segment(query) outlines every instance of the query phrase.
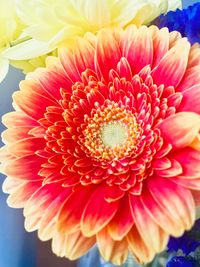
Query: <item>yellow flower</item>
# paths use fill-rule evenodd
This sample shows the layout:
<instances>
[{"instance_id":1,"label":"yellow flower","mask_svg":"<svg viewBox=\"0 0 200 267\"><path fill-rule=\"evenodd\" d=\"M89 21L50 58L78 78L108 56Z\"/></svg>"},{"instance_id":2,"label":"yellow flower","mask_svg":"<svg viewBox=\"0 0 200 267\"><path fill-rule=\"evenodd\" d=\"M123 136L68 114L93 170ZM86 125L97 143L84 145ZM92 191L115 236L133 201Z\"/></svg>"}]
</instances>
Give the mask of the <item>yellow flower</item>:
<instances>
[{"instance_id":1,"label":"yellow flower","mask_svg":"<svg viewBox=\"0 0 200 267\"><path fill-rule=\"evenodd\" d=\"M22 25L19 20L19 19L16 14L15 7L15 1L13 0L6 0L4 1L0 1L0 82L3 80L7 73L9 68L9 60L5 57L4 56L4 50L11 46L12 42L18 37L22 29Z\"/></svg>"},{"instance_id":2,"label":"yellow flower","mask_svg":"<svg viewBox=\"0 0 200 267\"><path fill-rule=\"evenodd\" d=\"M33 72L36 68L41 67L45 67L46 65L46 58L52 56L57 56L57 49L52 52L45 55L40 56L27 60L10 60L10 64L16 68L19 69L21 69L24 74L26 74L30 72Z\"/></svg>"},{"instance_id":3,"label":"yellow flower","mask_svg":"<svg viewBox=\"0 0 200 267\"><path fill-rule=\"evenodd\" d=\"M131 23L138 25L147 24L160 14L165 13L169 10L173 10L181 6L181 0L27 0L17 0L17 9L18 15L26 26L21 37L30 37L30 39L8 49L4 54L8 58L14 60L25 60L44 55L54 50L63 42L71 43L75 37L82 36L87 32L91 32L95 33L101 28L115 25L124 27Z\"/></svg>"}]
</instances>

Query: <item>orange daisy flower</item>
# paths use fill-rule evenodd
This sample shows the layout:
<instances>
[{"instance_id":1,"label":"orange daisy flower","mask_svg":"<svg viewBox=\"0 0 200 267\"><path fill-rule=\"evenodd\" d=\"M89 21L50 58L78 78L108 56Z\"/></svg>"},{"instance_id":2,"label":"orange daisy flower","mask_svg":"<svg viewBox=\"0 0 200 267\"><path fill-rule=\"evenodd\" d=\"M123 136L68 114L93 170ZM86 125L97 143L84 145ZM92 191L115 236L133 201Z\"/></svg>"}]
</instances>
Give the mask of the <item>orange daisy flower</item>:
<instances>
[{"instance_id":1,"label":"orange daisy flower","mask_svg":"<svg viewBox=\"0 0 200 267\"><path fill-rule=\"evenodd\" d=\"M138 28L130 26L125 30L119 28L101 30L96 36L89 33L83 38L78 39L73 51L64 47L60 49L58 58L51 57L47 58L47 67L39 69L27 76L26 80L21 82L20 91L13 94L15 111L4 115L3 122L8 128L3 134L3 139L6 145L1 150L2 171L7 175L3 188L9 194L8 203L11 207L24 208L25 226L28 231L38 230L39 237L43 240L53 239L53 250L57 255L75 259L81 256L97 243L103 258L116 264L122 264L126 259L129 250L141 264L150 262L156 254L165 248L169 235L180 236L186 230L190 229L195 220L195 207L198 203L200 186L200 74L200 49L198 45L192 46L176 32L169 33L166 28L159 30L155 26Z\"/></svg>"}]
</instances>

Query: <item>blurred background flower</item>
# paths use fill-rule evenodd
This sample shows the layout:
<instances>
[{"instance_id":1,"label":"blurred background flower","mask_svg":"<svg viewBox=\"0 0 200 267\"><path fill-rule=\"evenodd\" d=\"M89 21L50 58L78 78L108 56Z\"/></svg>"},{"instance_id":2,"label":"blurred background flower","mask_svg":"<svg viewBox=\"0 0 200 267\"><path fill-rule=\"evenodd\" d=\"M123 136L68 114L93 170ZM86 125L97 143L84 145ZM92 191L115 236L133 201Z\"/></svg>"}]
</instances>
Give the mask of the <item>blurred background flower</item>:
<instances>
[{"instance_id":1,"label":"blurred background flower","mask_svg":"<svg viewBox=\"0 0 200 267\"><path fill-rule=\"evenodd\" d=\"M183 37L187 37L191 44L195 43L196 42L200 43L200 3L196 3L193 5L188 7L188 8L181 10L179 9L175 11L171 11L166 14L167 15L162 15L152 22L152 24L154 24L161 28L163 27L167 27L171 31L175 30L180 32Z\"/></svg>"},{"instance_id":2,"label":"blurred background flower","mask_svg":"<svg viewBox=\"0 0 200 267\"><path fill-rule=\"evenodd\" d=\"M177 252L180 250L185 254L187 255L196 250L200 245L200 219L198 219L193 227L190 231L185 232L183 236L179 238L170 238L168 245L168 251L171 252Z\"/></svg>"},{"instance_id":3,"label":"blurred background flower","mask_svg":"<svg viewBox=\"0 0 200 267\"><path fill-rule=\"evenodd\" d=\"M89 31L95 33L101 28L116 25L123 27L130 23L135 23L136 25L147 24L162 13L181 7L181 0L172 1L172 0L123 0L100 0L78 0L74 1L70 0L42 0L17 0L17 13L19 17L23 22L25 27L20 37L23 38L28 38L28 40L12 47L4 52L4 56L12 60L28 60L48 53L54 50L63 42L69 45L75 37L82 36Z\"/></svg>"},{"instance_id":4,"label":"blurred background flower","mask_svg":"<svg viewBox=\"0 0 200 267\"><path fill-rule=\"evenodd\" d=\"M19 36L22 31L23 27L22 24L17 15L16 12L15 0L7 0L5 1L0 1L0 82L4 79L8 71L9 67L9 61L3 54L5 50L6 49L12 46L12 44Z\"/></svg>"},{"instance_id":5,"label":"blurred background flower","mask_svg":"<svg viewBox=\"0 0 200 267\"><path fill-rule=\"evenodd\" d=\"M171 258L167 263L166 267L199 267L199 262L197 261L193 258L189 256L188 257L180 256L175 256Z\"/></svg>"}]
</instances>

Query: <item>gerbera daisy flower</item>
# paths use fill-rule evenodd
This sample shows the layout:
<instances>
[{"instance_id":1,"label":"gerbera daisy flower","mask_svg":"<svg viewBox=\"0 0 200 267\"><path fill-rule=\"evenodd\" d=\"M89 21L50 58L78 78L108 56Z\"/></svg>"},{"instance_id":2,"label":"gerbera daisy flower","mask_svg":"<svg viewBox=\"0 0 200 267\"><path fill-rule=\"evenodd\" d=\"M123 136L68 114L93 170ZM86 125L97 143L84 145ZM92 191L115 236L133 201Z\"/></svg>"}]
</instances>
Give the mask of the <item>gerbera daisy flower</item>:
<instances>
[{"instance_id":1,"label":"gerbera daisy flower","mask_svg":"<svg viewBox=\"0 0 200 267\"><path fill-rule=\"evenodd\" d=\"M3 134L4 146L1 151L2 170L7 176L3 186L4 192L9 193L8 203L11 207L24 208L25 226L28 231L38 230L39 237L43 240L53 239L52 248L57 255L75 259L87 252L97 242L103 258L116 264L124 263L129 250L140 263L150 262L156 254L166 247L169 235L177 237L182 235L184 231L191 228L195 220L195 207L199 202L200 178L200 143L199 139L200 119L200 75L199 47L191 47L186 38L182 38L178 32L169 33L167 27L160 30L156 26L138 28L132 25L125 30L118 28L102 30L96 35L89 33L83 38L78 40L73 50L65 47L60 48L58 58L48 57L46 68L41 68L30 74L20 85L20 91L14 93L13 98L15 111L7 114L2 119L8 129Z\"/></svg>"},{"instance_id":2,"label":"gerbera daisy flower","mask_svg":"<svg viewBox=\"0 0 200 267\"><path fill-rule=\"evenodd\" d=\"M64 41L70 44L76 36L82 36L87 32L91 32L96 33L99 29L115 25L124 27L131 23L138 24L136 25L146 24L150 22L161 14L181 7L181 0L129 0L83 0L55 0L28 0L17 0L17 12L19 17L23 22L26 27L22 33L22 37L29 37L29 40L21 43L7 50L4 54L7 58L14 60L26 60L47 54L55 49Z\"/></svg>"}]
</instances>

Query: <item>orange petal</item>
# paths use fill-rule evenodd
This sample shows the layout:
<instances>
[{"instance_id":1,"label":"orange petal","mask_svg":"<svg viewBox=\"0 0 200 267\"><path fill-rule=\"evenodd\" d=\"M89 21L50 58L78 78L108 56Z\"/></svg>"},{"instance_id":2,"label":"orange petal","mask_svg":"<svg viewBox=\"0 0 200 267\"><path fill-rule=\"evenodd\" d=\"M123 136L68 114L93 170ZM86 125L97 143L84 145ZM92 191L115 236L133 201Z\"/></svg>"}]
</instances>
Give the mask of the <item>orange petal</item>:
<instances>
[{"instance_id":1,"label":"orange petal","mask_svg":"<svg viewBox=\"0 0 200 267\"><path fill-rule=\"evenodd\" d=\"M67 235L63 234L65 233L56 232L53 237L52 242L52 248L53 254L54 252L57 256L61 257L65 257L65 252L66 248L65 244L66 244Z\"/></svg>"},{"instance_id":2,"label":"orange petal","mask_svg":"<svg viewBox=\"0 0 200 267\"><path fill-rule=\"evenodd\" d=\"M41 219L42 219L44 212L50 205L55 198L62 192L63 188L58 184L55 184L51 185L46 185L39 188L38 189L32 196L26 204L26 205L23 212L25 217L26 217L25 222L25 227L27 231L33 231L39 228L39 224Z\"/></svg>"},{"instance_id":3,"label":"orange petal","mask_svg":"<svg viewBox=\"0 0 200 267\"><path fill-rule=\"evenodd\" d=\"M10 207L17 208L23 208L26 204L29 199L30 199L37 189L41 186L41 182L22 182L20 186L17 186L9 196L7 200L7 202Z\"/></svg>"},{"instance_id":4,"label":"orange petal","mask_svg":"<svg viewBox=\"0 0 200 267\"><path fill-rule=\"evenodd\" d=\"M114 240L122 240L127 234L132 227L134 223L134 222L130 209L129 201L127 197L124 197L124 198L120 200L120 205L117 212L113 218L109 223L108 225L108 229L109 233Z\"/></svg>"},{"instance_id":5,"label":"orange petal","mask_svg":"<svg viewBox=\"0 0 200 267\"><path fill-rule=\"evenodd\" d=\"M89 251L88 250L96 243L96 236L88 238L83 235L80 231L78 231L68 236L65 245L66 247L65 256L71 260L74 260L79 258Z\"/></svg>"},{"instance_id":6,"label":"orange petal","mask_svg":"<svg viewBox=\"0 0 200 267\"><path fill-rule=\"evenodd\" d=\"M71 192L71 187L70 189L66 189L62 192L54 199L53 199L51 204L49 205L48 209L44 210L43 214L38 227L38 234L39 238L43 241L46 241L52 238L56 231L56 224L58 215L60 208L66 199L70 196Z\"/></svg>"},{"instance_id":7,"label":"orange petal","mask_svg":"<svg viewBox=\"0 0 200 267\"><path fill-rule=\"evenodd\" d=\"M70 234L77 231L80 227L81 218L86 205L90 199L93 192L94 188L93 186L80 186L80 188L71 195L63 204L61 208L59 213L57 225L59 232L65 233L66 234Z\"/></svg>"},{"instance_id":8,"label":"orange petal","mask_svg":"<svg viewBox=\"0 0 200 267\"><path fill-rule=\"evenodd\" d=\"M66 257L70 259L70 260L74 260L77 259L82 256L94 245L96 241L96 237L88 238L84 237L80 231L78 231L72 234L68 235L65 235L67 234L57 232L53 237L52 244L52 249L54 253L58 256L62 257Z\"/></svg>"},{"instance_id":9,"label":"orange petal","mask_svg":"<svg viewBox=\"0 0 200 267\"><path fill-rule=\"evenodd\" d=\"M18 186L19 188L23 182L21 180L9 177L7 177L4 181L2 187L3 192L7 194L12 194L12 192L14 192ZM26 183L25 181L24 184Z\"/></svg>"},{"instance_id":10,"label":"orange petal","mask_svg":"<svg viewBox=\"0 0 200 267\"><path fill-rule=\"evenodd\" d=\"M101 256L104 258L105 261L113 262L112 263L117 265L121 265L126 261L128 254L128 244L125 238L119 241L115 241L110 237L109 232L105 226L97 235L97 242Z\"/></svg>"},{"instance_id":11,"label":"orange petal","mask_svg":"<svg viewBox=\"0 0 200 267\"><path fill-rule=\"evenodd\" d=\"M147 247L137 229L136 226L133 226L127 237L129 248L130 252L135 256L138 263L142 264L147 263L152 261L155 255L155 254L154 250L150 247Z\"/></svg>"},{"instance_id":12,"label":"orange petal","mask_svg":"<svg viewBox=\"0 0 200 267\"><path fill-rule=\"evenodd\" d=\"M41 95L46 98L51 98L53 101L53 99L49 93L43 89L43 88L40 84L38 80L39 76L37 73L41 70L45 70L44 68L40 68L35 71L28 74L27 73L26 79L21 81L19 85L20 89L20 91L24 93L25 94L30 92L34 94ZM34 81L34 77L35 79Z\"/></svg>"},{"instance_id":13,"label":"orange petal","mask_svg":"<svg viewBox=\"0 0 200 267\"><path fill-rule=\"evenodd\" d=\"M175 148L180 148L188 146L194 139L197 135L199 131L200 127L200 117L198 114L190 112L180 112L167 118L161 122L158 126L162 133L162 137L164 137L167 141L169 143Z\"/></svg>"},{"instance_id":14,"label":"orange petal","mask_svg":"<svg viewBox=\"0 0 200 267\"><path fill-rule=\"evenodd\" d=\"M199 47L200 47L198 43L194 43L196 44L192 45L189 56L188 67L188 68L198 65L200 65L200 51Z\"/></svg>"},{"instance_id":15,"label":"orange petal","mask_svg":"<svg viewBox=\"0 0 200 267\"><path fill-rule=\"evenodd\" d=\"M158 225L149 215L144 206L144 205L139 197L133 196L131 195L129 196L132 213L135 223L136 226L139 233L147 247L149 247L156 253L158 253L162 251L166 246L168 241L168 237L169 235L161 229Z\"/></svg>"},{"instance_id":16,"label":"orange petal","mask_svg":"<svg viewBox=\"0 0 200 267\"><path fill-rule=\"evenodd\" d=\"M196 206L200 206L200 192L194 189L194 190L191 191L195 202Z\"/></svg>"},{"instance_id":17,"label":"orange petal","mask_svg":"<svg viewBox=\"0 0 200 267\"><path fill-rule=\"evenodd\" d=\"M33 91L32 89L32 92L45 97L45 98L49 98L53 101L57 101L61 99L61 93L60 89L63 88L70 89L71 91L72 82L67 77L64 72L65 71L60 72L43 68L39 68L26 76L30 79L32 79L31 82L34 80L37 85L36 89ZM30 81L29 80L24 81L28 83Z\"/></svg>"}]
</instances>

